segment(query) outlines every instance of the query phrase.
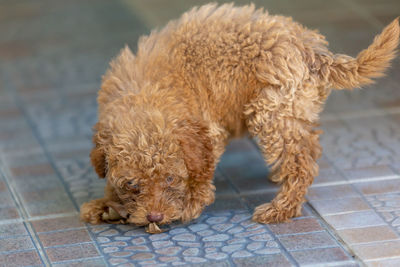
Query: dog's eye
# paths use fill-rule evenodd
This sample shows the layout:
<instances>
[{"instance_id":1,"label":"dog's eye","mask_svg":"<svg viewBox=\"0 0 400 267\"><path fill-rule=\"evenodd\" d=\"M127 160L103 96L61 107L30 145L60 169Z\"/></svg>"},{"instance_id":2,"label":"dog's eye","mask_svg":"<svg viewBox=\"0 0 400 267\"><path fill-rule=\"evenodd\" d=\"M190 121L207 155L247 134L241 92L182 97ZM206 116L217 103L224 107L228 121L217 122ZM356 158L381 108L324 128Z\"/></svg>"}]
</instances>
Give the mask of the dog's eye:
<instances>
[{"instance_id":1,"label":"dog's eye","mask_svg":"<svg viewBox=\"0 0 400 267\"><path fill-rule=\"evenodd\" d=\"M167 176L166 181L169 185L170 184L174 181L174 177L172 176Z\"/></svg>"},{"instance_id":2,"label":"dog's eye","mask_svg":"<svg viewBox=\"0 0 400 267\"><path fill-rule=\"evenodd\" d=\"M132 181L130 181L126 183L126 185L127 189L131 191L135 194L141 193L140 192L140 190L139 185Z\"/></svg>"}]
</instances>

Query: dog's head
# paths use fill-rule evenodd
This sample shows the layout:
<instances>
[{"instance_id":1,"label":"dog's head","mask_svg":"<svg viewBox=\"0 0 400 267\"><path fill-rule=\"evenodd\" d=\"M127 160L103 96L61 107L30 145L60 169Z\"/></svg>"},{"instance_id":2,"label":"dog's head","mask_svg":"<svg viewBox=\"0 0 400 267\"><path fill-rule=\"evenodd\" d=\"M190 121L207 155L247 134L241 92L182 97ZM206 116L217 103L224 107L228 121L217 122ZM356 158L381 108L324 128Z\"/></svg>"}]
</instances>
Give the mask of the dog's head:
<instances>
[{"instance_id":1,"label":"dog's head","mask_svg":"<svg viewBox=\"0 0 400 267\"><path fill-rule=\"evenodd\" d=\"M134 120L128 120L130 114L124 114L124 118L115 120L109 126L99 122L95 127L95 133L93 139L95 146L91 154L92 164L100 177L106 177L120 199L120 203L113 203L116 211L129 222L139 225L146 225L152 222L159 224L165 224L177 220L188 221L199 216L205 206L213 202L215 188L212 183L215 162L207 127L196 121L187 119L166 121L163 115L159 112L143 113L135 114Z\"/></svg>"}]
</instances>

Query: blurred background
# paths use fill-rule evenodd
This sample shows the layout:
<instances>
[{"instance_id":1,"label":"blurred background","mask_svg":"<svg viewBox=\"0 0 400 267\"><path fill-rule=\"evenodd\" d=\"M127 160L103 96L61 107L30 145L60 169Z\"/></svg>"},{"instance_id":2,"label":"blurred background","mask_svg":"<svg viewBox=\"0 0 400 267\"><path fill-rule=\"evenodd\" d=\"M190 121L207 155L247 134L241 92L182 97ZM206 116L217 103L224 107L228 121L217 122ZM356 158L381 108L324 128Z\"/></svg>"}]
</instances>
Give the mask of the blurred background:
<instances>
[{"instance_id":1,"label":"blurred background","mask_svg":"<svg viewBox=\"0 0 400 267\"><path fill-rule=\"evenodd\" d=\"M135 52L138 38L195 6L209 1L173 0L76 0L60 1L0 0L0 265L11 266L35 265L84 266L187 264L191 263L221 266L271 264L283 266L311 264L390 266L400 266L400 60L395 59L386 77L379 79L377 83L361 90L333 92L321 117L321 128L326 132L320 139L325 152L320 160L320 173L309 192L302 216L291 223L272 226L256 225L249 220L253 208L272 199L278 187L267 180L268 171L254 143L245 139L231 142L216 172L217 200L196 223L179 227L158 237L147 236L141 228L106 225L94 227L82 224L78 218L79 207L83 202L102 196L105 181L97 178L89 162L92 128L96 121L96 95L109 62L126 43ZM400 14L400 0L255 0L254 4L270 13L290 16L307 27L318 30L329 40L331 52L355 55L372 42L374 36ZM235 1L238 6L249 1Z\"/></svg>"}]
</instances>

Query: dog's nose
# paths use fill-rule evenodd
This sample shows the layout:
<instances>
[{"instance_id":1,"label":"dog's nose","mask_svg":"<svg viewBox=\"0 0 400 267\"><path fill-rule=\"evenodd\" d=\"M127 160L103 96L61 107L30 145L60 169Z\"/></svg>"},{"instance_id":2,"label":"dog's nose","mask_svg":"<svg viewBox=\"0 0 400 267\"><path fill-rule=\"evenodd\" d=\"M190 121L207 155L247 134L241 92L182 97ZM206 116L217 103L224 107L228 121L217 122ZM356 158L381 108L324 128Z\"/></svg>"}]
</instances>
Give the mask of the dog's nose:
<instances>
[{"instance_id":1,"label":"dog's nose","mask_svg":"<svg viewBox=\"0 0 400 267\"><path fill-rule=\"evenodd\" d=\"M146 217L149 222L158 222L162 221L162 220L164 216L162 213L156 212L150 212Z\"/></svg>"}]
</instances>

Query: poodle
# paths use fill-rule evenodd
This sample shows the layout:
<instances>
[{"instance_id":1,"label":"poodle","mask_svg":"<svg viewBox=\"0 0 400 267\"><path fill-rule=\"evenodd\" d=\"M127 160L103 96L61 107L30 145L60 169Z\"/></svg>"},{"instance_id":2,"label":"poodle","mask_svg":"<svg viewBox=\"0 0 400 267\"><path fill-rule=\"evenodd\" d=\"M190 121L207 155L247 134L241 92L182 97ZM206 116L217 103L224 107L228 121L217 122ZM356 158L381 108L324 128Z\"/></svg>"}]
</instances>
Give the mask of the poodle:
<instances>
[{"instance_id":1,"label":"poodle","mask_svg":"<svg viewBox=\"0 0 400 267\"><path fill-rule=\"evenodd\" d=\"M214 202L213 173L220 157L230 139L248 134L257 139L261 151L272 172L269 179L282 185L273 201L256 207L252 219L260 223L279 223L300 215L306 192L318 172L317 160L321 154L319 142L320 130L316 129L323 106L332 89L351 89L372 83L372 78L380 77L394 57L399 40L399 23L397 18L376 37L371 45L355 58L346 55L330 53L326 39L317 32L306 28L288 17L271 15L261 9L256 10L253 5L236 7L231 4L209 4L194 8L160 29L140 38L136 55L126 46L111 63L98 94L98 121L94 128L94 147L90 155L92 164L99 177L107 179L104 198L93 200L81 206L81 219L92 224L107 222L152 225L150 232L158 232L158 226L178 220L186 222L198 217L204 208Z\"/></svg>"}]
</instances>

